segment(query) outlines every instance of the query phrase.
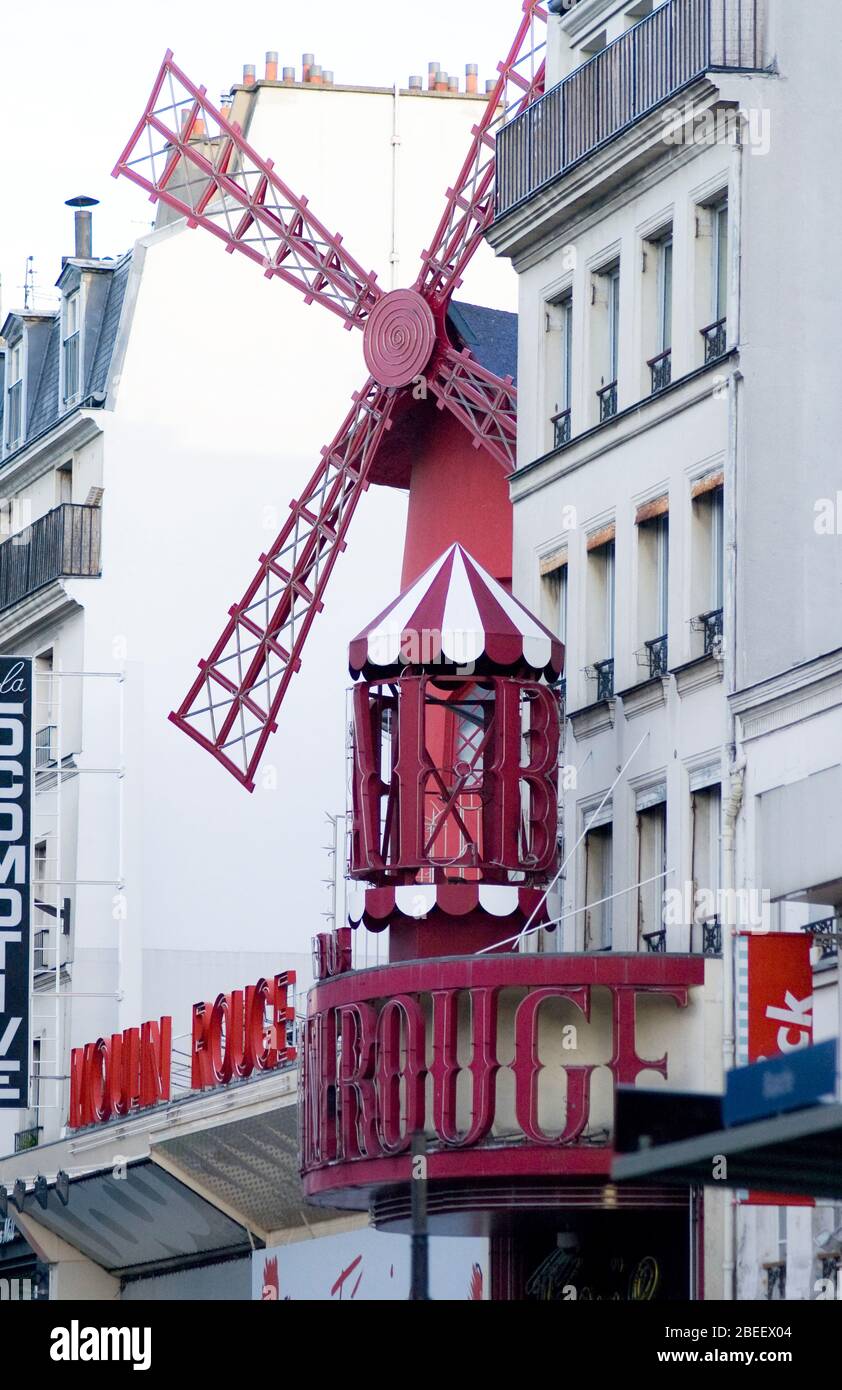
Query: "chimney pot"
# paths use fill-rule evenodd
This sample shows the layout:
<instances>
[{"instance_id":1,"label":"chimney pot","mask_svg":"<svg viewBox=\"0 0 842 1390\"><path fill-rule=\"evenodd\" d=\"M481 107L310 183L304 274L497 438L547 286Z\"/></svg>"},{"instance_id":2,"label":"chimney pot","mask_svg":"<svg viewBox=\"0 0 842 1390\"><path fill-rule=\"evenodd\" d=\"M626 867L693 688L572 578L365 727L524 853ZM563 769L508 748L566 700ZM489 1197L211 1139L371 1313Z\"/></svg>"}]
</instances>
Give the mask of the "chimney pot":
<instances>
[{"instance_id":1,"label":"chimney pot","mask_svg":"<svg viewBox=\"0 0 842 1390\"><path fill-rule=\"evenodd\" d=\"M247 64L243 66L243 85L248 87L254 85L256 78L256 69L254 64Z\"/></svg>"},{"instance_id":2,"label":"chimney pot","mask_svg":"<svg viewBox=\"0 0 842 1390\"><path fill-rule=\"evenodd\" d=\"M458 93L460 89L459 78L458 76L450 76L448 80L448 91Z\"/></svg>"},{"instance_id":3,"label":"chimney pot","mask_svg":"<svg viewBox=\"0 0 842 1390\"><path fill-rule=\"evenodd\" d=\"M466 91L470 94L477 94L478 90L478 64L472 63L466 64Z\"/></svg>"},{"instance_id":4,"label":"chimney pot","mask_svg":"<svg viewBox=\"0 0 842 1390\"><path fill-rule=\"evenodd\" d=\"M439 70L441 65L437 62L430 62L428 66L428 89L432 91L436 89Z\"/></svg>"},{"instance_id":5,"label":"chimney pot","mask_svg":"<svg viewBox=\"0 0 842 1390\"><path fill-rule=\"evenodd\" d=\"M485 87L486 94L489 95L494 91L497 83L496 79L487 79Z\"/></svg>"},{"instance_id":6,"label":"chimney pot","mask_svg":"<svg viewBox=\"0 0 842 1390\"><path fill-rule=\"evenodd\" d=\"M278 74L278 53L274 51L267 51L265 57L265 77L267 81L276 81Z\"/></svg>"},{"instance_id":7,"label":"chimney pot","mask_svg":"<svg viewBox=\"0 0 842 1390\"><path fill-rule=\"evenodd\" d=\"M312 64L310 71L310 83L313 85L323 85L322 67L320 65Z\"/></svg>"},{"instance_id":8,"label":"chimney pot","mask_svg":"<svg viewBox=\"0 0 842 1390\"><path fill-rule=\"evenodd\" d=\"M302 56L302 82L307 83L310 81L311 69L315 61L314 53L304 53Z\"/></svg>"},{"instance_id":9,"label":"chimney pot","mask_svg":"<svg viewBox=\"0 0 842 1390\"><path fill-rule=\"evenodd\" d=\"M411 75L409 78L409 88L410 92L419 92L423 90L423 80L421 76L417 75Z\"/></svg>"},{"instance_id":10,"label":"chimney pot","mask_svg":"<svg viewBox=\"0 0 842 1390\"><path fill-rule=\"evenodd\" d=\"M333 70L324 70L322 74L322 84L325 86L334 86L334 74Z\"/></svg>"},{"instance_id":11,"label":"chimney pot","mask_svg":"<svg viewBox=\"0 0 842 1390\"><path fill-rule=\"evenodd\" d=\"M80 195L66 201L66 205L74 209L75 258L88 260L92 259L92 220L91 207L98 205L99 200L84 195Z\"/></svg>"},{"instance_id":12,"label":"chimney pot","mask_svg":"<svg viewBox=\"0 0 842 1390\"><path fill-rule=\"evenodd\" d=\"M295 83L296 79L296 70L294 66L285 66L283 69L283 81L286 83Z\"/></svg>"},{"instance_id":13,"label":"chimney pot","mask_svg":"<svg viewBox=\"0 0 842 1390\"><path fill-rule=\"evenodd\" d=\"M436 75L436 81L435 90L439 92L443 92L448 90L448 85L449 79L447 74L439 70Z\"/></svg>"}]
</instances>

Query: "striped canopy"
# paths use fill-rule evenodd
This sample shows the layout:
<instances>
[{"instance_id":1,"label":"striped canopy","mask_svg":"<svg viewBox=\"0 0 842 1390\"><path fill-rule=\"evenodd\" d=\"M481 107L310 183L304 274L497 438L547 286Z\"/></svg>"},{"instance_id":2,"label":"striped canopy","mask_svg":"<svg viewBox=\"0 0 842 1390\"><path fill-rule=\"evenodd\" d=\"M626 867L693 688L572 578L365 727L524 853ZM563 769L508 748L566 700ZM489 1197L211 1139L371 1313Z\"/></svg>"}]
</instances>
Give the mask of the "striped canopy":
<instances>
[{"instance_id":1,"label":"striped canopy","mask_svg":"<svg viewBox=\"0 0 842 1390\"><path fill-rule=\"evenodd\" d=\"M431 669L472 667L477 674L526 674L554 681L563 674L564 645L457 543L453 545L419 578L350 643L350 674L372 680L399 675L409 667Z\"/></svg>"}]
</instances>

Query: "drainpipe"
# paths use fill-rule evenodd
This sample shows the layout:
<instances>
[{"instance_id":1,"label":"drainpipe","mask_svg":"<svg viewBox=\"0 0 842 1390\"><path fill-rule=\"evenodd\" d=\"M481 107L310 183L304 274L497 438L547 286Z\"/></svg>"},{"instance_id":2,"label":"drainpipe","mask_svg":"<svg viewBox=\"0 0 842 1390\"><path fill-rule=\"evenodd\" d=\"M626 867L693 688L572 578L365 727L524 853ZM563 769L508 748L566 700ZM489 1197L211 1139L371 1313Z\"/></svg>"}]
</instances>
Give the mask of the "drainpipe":
<instances>
[{"instance_id":1,"label":"drainpipe","mask_svg":"<svg viewBox=\"0 0 842 1390\"><path fill-rule=\"evenodd\" d=\"M736 825L743 803L746 760L742 756L731 765L727 794L723 807L722 828L722 855L724 914L722 926L723 974L723 1026L722 1049L723 1076L735 1066L735 1023L734 994L736 933L738 924L736 910ZM726 1190L723 1238L723 1300L732 1301L736 1298L736 1222L735 1199L730 1190Z\"/></svg>"}]
</instances>

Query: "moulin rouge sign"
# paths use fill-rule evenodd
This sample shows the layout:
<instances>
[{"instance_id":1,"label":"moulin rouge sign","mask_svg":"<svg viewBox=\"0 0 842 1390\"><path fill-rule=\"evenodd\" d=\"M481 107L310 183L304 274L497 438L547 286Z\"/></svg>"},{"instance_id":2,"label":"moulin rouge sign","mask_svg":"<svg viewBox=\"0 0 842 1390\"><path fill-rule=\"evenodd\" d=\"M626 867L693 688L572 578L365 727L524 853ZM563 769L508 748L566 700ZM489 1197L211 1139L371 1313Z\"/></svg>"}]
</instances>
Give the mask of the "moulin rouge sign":
<instances>
[{"instance_id":1,"label":"moulin rouge sign","mask_svg":"<svg viewBox=\"0 0 842 1390\"><path fill-rule=\"evenodd\" d=\"M194 1005L191 1039L191 1084L195 1090L204 1090L255 1074L274 1070L295 1060L296 1049L288 1045L289 1027L295 1017L289 994L296 980L295 972L288 972ZM71 1052L71 1086L68 1125L72 1130L134 1113L171 1099L172 1019L164 1016L159 1023L150 1022L78 1048Z\"/></svg>"},{"instance_id":2,"label":"moulin rouge sign","mask_svg":"<svg viewBox=\"0 0 842 1390\"><path fill-rule=\"evenodd\" d=\"M603 1171L608 1145L597 1146L586 1134L592 1117L592 1077L599 1068L607 1067L614 1084L633 1084L644 1070L668 1077L668 1055L640 1055L637 1014L645 997L670 999L679 1010L688 1007L690 988L704 983L704 961L678 956L584 957L514 954L393 965L323 981L312 991L302 1047L302 1165L307 1193L314 1199L337 1189L395 1181L399 1174L392 1161L408 1152L413 1132L424 1130L442 1146L430 1159L430 1176L455 1177L502 1171L552 1172L550 1152L564 1153L564 1171ZM568 1052L546 1010L551 1001L566 1001L567 1013L585 1027L591 1024L594 987L611 996L608 1016L602 999L599 1012L611 1034L608 1060L599 1060L602 1048ZM510 1138L491 1149L482 1147L498 1130L501 1119ZM458 1097L470 1097L460 1121ZM501 1072L511 1072L503 1088Z\"/></svg>"}]
</instances>

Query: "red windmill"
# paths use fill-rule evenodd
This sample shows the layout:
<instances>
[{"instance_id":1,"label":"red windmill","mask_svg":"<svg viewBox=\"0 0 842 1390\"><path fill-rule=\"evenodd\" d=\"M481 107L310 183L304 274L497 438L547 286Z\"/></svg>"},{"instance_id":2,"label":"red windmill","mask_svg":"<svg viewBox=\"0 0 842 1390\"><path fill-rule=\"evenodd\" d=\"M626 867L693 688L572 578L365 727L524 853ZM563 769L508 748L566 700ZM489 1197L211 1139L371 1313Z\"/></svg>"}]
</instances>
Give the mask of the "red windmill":
<instances>
[{"instance_id":1,"label":"red windmill","mask_svg":"<svg viewBox=\"0 0 842 1390\"><path fill-rule=\"evenodd\" d=\"M450 302L494 215L495 137L500 126L543 93L545 10L539 0L522 0L522 21L472 139L466 158L413 286L386 293L334 236L245 139L241 128L207 100L206 88L193 85L167 52L142 116L113 173L125 175L178 212L260 266L267 278L284 280L340 317L347 329L360 328L369 375L276 540L260 559L258 572L229 614L227 623L172 721L209 751L249 790L291 678L300 667L302 651L361 496L373 481L410 486L408 537L417 529L415 515L430 504L418 499L424 490L387 440L414 437L427 396L458 422L509 519L505 477L515 463L516 392L511 378L500 378L451 341L446 327ZM437 498L438 532L423 556L405 551L405 583L456 538L476 547L456 498Z\"/></svg>"}]
</instances>

